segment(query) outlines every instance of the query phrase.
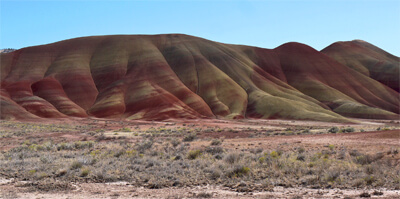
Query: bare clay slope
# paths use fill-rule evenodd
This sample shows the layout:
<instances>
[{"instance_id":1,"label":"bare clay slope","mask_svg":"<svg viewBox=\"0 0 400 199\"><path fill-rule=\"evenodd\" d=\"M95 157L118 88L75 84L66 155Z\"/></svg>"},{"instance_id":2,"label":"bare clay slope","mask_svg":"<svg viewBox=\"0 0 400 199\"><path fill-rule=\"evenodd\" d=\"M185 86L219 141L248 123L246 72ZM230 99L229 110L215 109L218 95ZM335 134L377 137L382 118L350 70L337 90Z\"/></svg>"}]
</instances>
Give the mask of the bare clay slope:
<instances>
[{"instance_id":1,"label":"bare clay slope","mask_svg":"<svg viewBox=\"0 0 400 199\"><path fill-rule=\"evenodd\" d=\"M400 92L400 84L399 80L400 74L400 61L399 57L393 55L375 46L364 41L358 40L346 42L337 42L327 47L321 51L339 62L356 70L363 74L372 78L384 84L398 92Z\"/></svg>"},{"instance_id":2,"label":"bare clay slope","mask_svg":"<svg viewBox=\"0 0 400 199\"><path fill-rule=\"evenodd\" d=\"M13 119L79 117L92 116L106 118L161 120L172 118L274 118L344 122L355 122L343 116L366 118L398 118L399 102L398 93L384 85L362 74L303 44L289 43L272 50L253 47L223 44L191 36L174 34L170 35L120 35L77 38L46 45L25 48L9 53L1 54L1 119Z\"/></svg>"}]
</instances>

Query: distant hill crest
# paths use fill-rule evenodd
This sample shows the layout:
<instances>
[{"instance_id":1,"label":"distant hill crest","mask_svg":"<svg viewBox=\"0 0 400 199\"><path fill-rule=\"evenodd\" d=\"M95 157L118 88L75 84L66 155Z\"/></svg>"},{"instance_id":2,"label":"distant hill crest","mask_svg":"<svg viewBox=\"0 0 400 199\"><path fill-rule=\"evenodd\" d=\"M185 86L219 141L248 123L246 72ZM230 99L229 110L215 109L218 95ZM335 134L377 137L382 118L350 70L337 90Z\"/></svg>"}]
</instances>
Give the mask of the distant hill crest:
<instances>
[{"instance_id":1,"label":"distant hill crest","mask_svg":"<svg viewBox=\"0 0 400 199\"><path fill-rule=\"evenodd\" d=\"M12 52L18 49L8 48L4 48L6 49L0 49L0 53L7 53Z\"/></svg>"}]
</instances>

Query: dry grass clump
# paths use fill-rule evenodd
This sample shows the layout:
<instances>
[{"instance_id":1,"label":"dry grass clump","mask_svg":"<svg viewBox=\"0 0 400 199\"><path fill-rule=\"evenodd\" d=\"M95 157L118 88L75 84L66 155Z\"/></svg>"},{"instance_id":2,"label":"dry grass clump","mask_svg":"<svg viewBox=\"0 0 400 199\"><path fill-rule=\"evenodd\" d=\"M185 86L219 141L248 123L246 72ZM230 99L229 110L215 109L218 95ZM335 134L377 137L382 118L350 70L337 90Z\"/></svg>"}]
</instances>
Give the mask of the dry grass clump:
<instances>
[{"instance_id":1,"label":"dry grass clump","mask_svg":"<svg viewBox=\"0 0 400 199\"><path fill-rule=\"evenodd\" d=\"M230 154L226 154L223 159L226 163L231 164L237 163L240 159L240 154L236 153L228 153Z\"/></svg>"},{"instance_id":2,"label":"dry grass clump","mask_svg":"<svg viewBox=\"0 0 400 199\"><path fill-rule=\"evenodd\" d=\"M217 146L222 144L222 141L218 139L215 139L211 141L210 145L213 146Z\"/></svg>"},{"instance_id":3,"label":"dry grass clump","mask_svg":"<svg viewBox=\"0 0 400 199\"><path fill-rule=\"evenodd\" d=\"M202 155L201 151L199 150L191 150L190 152L189 150L187 157L189 160L193 160L200 156L201 155Z\"/></svg>"},{"instance_id":4,"label":"dry grass clump","mask_svg":"<svg viewBox=\"0 0 400 199\"><path fill-rule=\"evenodd\" d=\"M185 142L189 142L193 141L197 138L197 134L195 133L191 133L187 135L183 138L184 143Z\"/></svg>"}]
</instances>

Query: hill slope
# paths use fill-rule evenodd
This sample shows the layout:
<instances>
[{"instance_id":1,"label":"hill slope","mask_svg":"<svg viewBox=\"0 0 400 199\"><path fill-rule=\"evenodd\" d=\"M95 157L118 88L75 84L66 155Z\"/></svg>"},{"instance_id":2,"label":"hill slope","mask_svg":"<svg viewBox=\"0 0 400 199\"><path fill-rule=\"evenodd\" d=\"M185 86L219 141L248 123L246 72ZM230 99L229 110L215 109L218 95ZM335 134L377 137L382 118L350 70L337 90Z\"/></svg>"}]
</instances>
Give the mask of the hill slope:
<instances>
[{"instance_id":1,"label":"hill slope","mask_svg":"<svg viewBox=\"0 0 400 199\"><path fill-rule=\"evenodd\" d=\"M346 117L395 119L399 117L399 97L398 92L363 74L303 44L295 43L288 43L272 50L253 47L224 44L186 35L172 34L168 35L124 35L85 37L62 41L46 45L25 48L9 53L1 54L1 119L8 119L82 117L89 116L111 118L159 120L171 118L269 118L300 119L341 122L354 122Z\"/></svg>"},{"instance_id":2,"label":"hill slope","mask_svg":"<svg viewBox=\"0 0 400 199\"><path fill-rule=\"evenodd\" d=\"M400 90L400 84L399 80L400 74L400 58L388 53L377 47L364 41L358 40L348 42L337 42L327 47L321 51L339 62L357 71L378 81L399 92Z\"/></svg>"}]
</instances>

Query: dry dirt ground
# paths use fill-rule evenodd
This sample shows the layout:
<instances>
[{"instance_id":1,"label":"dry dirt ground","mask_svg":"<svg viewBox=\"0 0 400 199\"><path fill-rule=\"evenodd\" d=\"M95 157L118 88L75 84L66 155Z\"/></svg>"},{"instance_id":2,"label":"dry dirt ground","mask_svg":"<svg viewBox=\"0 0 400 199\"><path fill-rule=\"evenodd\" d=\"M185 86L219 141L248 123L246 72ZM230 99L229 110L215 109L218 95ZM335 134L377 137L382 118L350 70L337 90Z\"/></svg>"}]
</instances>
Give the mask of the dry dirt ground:
<instances>
[{"instance_id":1,"label":"dry dirt ground","mask_svg":"<svg viewBox=\"0 0 400 199\"><path fill-rule=\"evenodd\" d=\"M373 198L400 198L400 190L387 190L383 189L377 190L338 189L318 189L296 188L290 188L276 187L273 191L255 192L245 192L243 193L230 190L223 187L213 186L204 186L184 188L173 188L149 189L142 187L135 187L126 182L106 183L87 183L73 184L76 186L76 190L65 192L30 192L26 191L26 188L18 188L18 183L6 182L3 181L0 186L3 193L1 197L4 198L18 198L69 199L100 198L108 198L112 199L121 198L168 198L172 199L195 198L260 198L264 199L271 198L346 198L360 198L360 194L367 193ZM378 195L382 193L384 195Z\"/></svg>"},{"instance_id":2,"label":"dry dirt ground","mask_svg":"<svg viewBox=\"0 0 400 199\"><path fill-rule=\"evenodd\" d=\"M71 119L67 120L48 120L16 122L12 121L1 121L0 151L4 153L20 145L27 140L42 142L49 140L56 143L74 141L98 140L98 134L102 134L105 138L98 141L106 143L112 138L117 138L123 136L124 141L133 143L138 142L143 135L138 132L154 129L198 129L197 138L189 146L194 149L208 145L212 139L218 138L223 141L221 145L224 149L232 151L244 151L254 149L271 150L275 149L290 150L301 147L307 150L320 150L325 148L329 145L355 150L368 154L372 154L400 149L400 120L389 121L381 120L363 120L358 124L344 124L304 121L274 120L194 120L180 121L174 120L162 122L148 121L124 121L93 119ZM400 198L400 190L381 188L377 189L337 188L320 188L314 189L302 187L287 188L276 186L271 190L247 192L238 192L223 186L213 185L190 186L153 189L133 185L128 182L99 183L71 182L74 189L69 191L33 191L28 189L30 182L10 177L7 173L0 173L0 198L347 198L358 198L363 195L375 198ZM354 132L346 133L327 133L331 127L346 128L353 128ZM400 155L387 155L394 163L400 163ZM160 133L160 137L169 135ZM23 132L16 133L16 129ZM128 131L122 130L129 127Z\"/></svg>"}]
</instances>

